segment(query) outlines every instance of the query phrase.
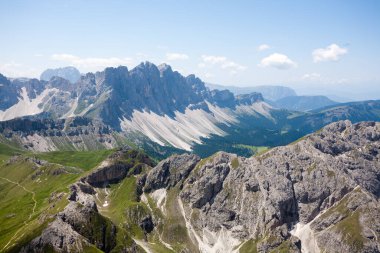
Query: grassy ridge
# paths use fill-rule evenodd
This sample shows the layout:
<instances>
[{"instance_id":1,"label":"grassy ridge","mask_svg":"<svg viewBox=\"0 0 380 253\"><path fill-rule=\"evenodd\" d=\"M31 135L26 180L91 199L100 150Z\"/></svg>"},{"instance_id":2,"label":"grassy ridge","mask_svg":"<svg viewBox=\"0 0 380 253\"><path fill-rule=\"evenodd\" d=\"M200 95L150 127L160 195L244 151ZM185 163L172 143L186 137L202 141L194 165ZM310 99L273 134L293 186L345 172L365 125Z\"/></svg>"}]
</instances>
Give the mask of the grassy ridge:
<instances>
[{"instance_id":1,"label":"grassy ridge","mask_svg":"<svg viewBox=\"0 0 380 253\"><path fill-rule=\"evenodd\" d=\"M115 150L97 150L95 151L56 151L43 153L39 153L35 155L37 158L48 161L48 162L55 163L67 166L77 167L87 171L88 170L95 167L97 165L113 152Z\"/></svg>"},{"instance_id":2,"label":"grassy ridge","mask_svg":"<svg viewBox=\"0 0 380 253\"><path fill-rule=\"evenodd\" d=\"M0 252L18 252L21 246L35 237L46 227L48 223L54 219L54 215L63 209L67 204L68 186L76 181L88 171L96 166L115 150L83 151L59 151L35 154L19 150L6 144L0 143L0 243ZM36 157L51 163L36 164L31 157ZM12 162L7 162L11 158Z\"/></svg>"}]
</instances>

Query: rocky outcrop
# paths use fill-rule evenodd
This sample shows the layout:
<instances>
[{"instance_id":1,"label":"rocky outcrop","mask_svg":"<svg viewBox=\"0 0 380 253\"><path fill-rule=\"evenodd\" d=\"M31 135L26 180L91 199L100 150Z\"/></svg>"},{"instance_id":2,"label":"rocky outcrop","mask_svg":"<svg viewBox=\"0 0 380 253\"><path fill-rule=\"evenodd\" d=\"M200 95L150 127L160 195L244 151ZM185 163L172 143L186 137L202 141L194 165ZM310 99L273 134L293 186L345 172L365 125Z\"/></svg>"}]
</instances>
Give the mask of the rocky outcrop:
<instances>
[{"instance_id":1,"label":"rocky outcrop","mask_svg":"<svg viewBox=\"0 0 380 253\"><path fill-rule=\"evenodd\" d=\"M41 253L54 250L58 252L75 252L81 249L85 246L86 239L78 233L72 229L72 227L68 224L59 219L51 223L48 228L44 230L42 234L37 238L33 240L26 246L20 251L24 253L30 252L37 253Z\"/></svg>"},{"instance_id":2,"label":"rocky outcrop","mask_svg":"<svg viewBox=\"0 0 380 253\"><path fill-rule=\"evenodd\" d=\"M117 230L115 225L106 218L99 214L95 201L94 196L81 191L81 189L85 189L81 183L72 186L71 189L70 201L63 211L58 214L53 222L43 231L41 235L34 239L26 246L20 252L45 252L49 250L56 252L85 252L86 248L93 247L100 249L105 252L110 252L116 245L116 236ZM87 186L87 192L89 186Z\"/></svg>"},{"instance_id":3,"label":"rocky outcrop","mask_svg":"<svg viewBox=\"0 0 380 253\"><path fill-rule=\"evenodd\" d=\"M148 173L146 178L144 190L146 192L150 192L162 188L169 188L174 186L182 180L184 180L194 168L200 159L197 155L189 154L185 154L181 155L175 155L168 158L162 161Z\"/></svg>"},{"instance_id":4,"label":"rocky outcrop","mask_svg":"<svg viewBox=\"0 0 380 253\"><path fill-rule=\"evenodd\" d=\"M121 150L117 151L108 158L102 162L100 166L92 173L82 180L93 186L98 187L104 187L110 184L119 182L123 179L128 175L138 174L148 167L153 165L153 161L145 154L140 151L132 149L128 146L124 146Z\"/></svg>"}]
</instances>

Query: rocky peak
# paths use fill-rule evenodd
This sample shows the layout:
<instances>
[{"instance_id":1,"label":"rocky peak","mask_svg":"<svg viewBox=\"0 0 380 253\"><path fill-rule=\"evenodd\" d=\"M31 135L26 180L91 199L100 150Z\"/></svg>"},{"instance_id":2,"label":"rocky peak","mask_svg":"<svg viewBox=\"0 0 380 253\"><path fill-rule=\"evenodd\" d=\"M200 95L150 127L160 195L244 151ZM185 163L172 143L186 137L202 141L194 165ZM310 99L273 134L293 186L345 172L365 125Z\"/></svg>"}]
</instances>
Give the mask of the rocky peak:
<instances>
[{"instance_id":1,"label":"rocky peak","mask_svg":"<svg viewBox=\"0 0 380 253\"><path fill-rule=\"evenodd\" d=\"M58 68L54 69L48 69L43 72L40 76L40 80L49 81L54 76L63 78L67 80L72 83L75 83L80 79L81 75L79 71L74 67L69 66L69 67Z\"/></svg>"},{"instance_id":2,"label":"rocky peak","mask_svg":"<svg viewBox=\"0 0 380 253\"><path fill-rule=\"evenodd\" d=\"M195 165L199 162L200 158L196 155L190 154L184 154L180 155L174 155L162 161L149 172L146 179L145 186L143 190L146 192L150 192L162 188L169 188L174 186L182 180L184 180L195 167Z\"/></svg>"},{"instance_id":3,"label":"rocky peak","mask_svg":"<svg viewBox=\"0 0 380 253\"><path fill-rule=\"evenodd\" d=\"M158 70L159 69L161 77L165 75L167 73L172 73L173 71L170 65L165 64L167 63L163 63L157 66Z\"/></svg>"}]
</instances>

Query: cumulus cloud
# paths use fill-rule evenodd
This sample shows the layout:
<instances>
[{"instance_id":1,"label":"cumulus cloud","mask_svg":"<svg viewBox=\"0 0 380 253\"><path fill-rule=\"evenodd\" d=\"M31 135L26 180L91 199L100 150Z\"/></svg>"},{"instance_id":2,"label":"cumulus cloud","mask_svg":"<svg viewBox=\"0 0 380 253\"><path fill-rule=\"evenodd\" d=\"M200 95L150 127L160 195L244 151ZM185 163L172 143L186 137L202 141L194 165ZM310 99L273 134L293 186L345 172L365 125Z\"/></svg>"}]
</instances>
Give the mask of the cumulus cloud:
<instances>
[{"instance_id":1,"label":"cumulus cloud","mask_svg":"<svg viewBox=\"0 0 380 253\"><path fill-rule=\"evenodd\" d=\"M321 48L315 49L312 53L313 60L314 62L331 61L338 61L340 57L346 54L347 54L348 50L339 46L336 44L331 44L325 48Z\"/></svg>"},{"instance_id":2,"label":"cumulus cloud","mask_svg":"<svg viewBox=\"0 0 380 253\"><path fill-rule=\"evenodd\" d=\"M271 67L276 68L282 70L290 69L298 66L297 65L297 64L285 55L284 54L274 53L262 59L259 65L261 67Z\"/></svg>"},{"instance_id":3,"label":"cumulus cloud","mask_svg":"<svg viewBox=\"0 0 380 253\"><path fill-rule=\"evenodd\" d=\"M94 58L96 57L82 58L74 55L68 54L53 54L51 58L54 60L58 61L62 61L79 68L90 69L92 70L100 68L109 67L113 67L123 65L132 64L133 62L132 58L119 58L115 57L105 58Z\"/></svg>"},{"instance_id":4,"label":"cumulus cloud","mask_svg":"<svg viewBox=\"0 0 380 253\"><path fill-rule=\"evenodd\" d=\"M197 67L204 68L212 66L217 66L230 72L230 74L236 74L240 71L244 71L247 67L230 60L226 57L222 56L202 55L201 58L202 58L202 62L197 65L199 66Z\"/></svg>"},{"instance_id":5,"label":"cumulus cloud","mask_svg":"<svg viewBox=\"0 0 380 253\"><path fill-rule=\"evenodd\" d=\"M271 48L270 47L268 44L262 44L258 46L257 49L259 51L264 51Z\"/></svg>"},{"instance_id":6,"label":"cumulus cloud","mask_svg":"<svg viewBox=\"0 0 380 253\"><path fill-rule=\"evenodd\" d=\"M167 53L166 55L166 59L170 61L181 60L185 60L189 59L189 56L185 54L179 53Z\"/></svg>"}]
</instances>

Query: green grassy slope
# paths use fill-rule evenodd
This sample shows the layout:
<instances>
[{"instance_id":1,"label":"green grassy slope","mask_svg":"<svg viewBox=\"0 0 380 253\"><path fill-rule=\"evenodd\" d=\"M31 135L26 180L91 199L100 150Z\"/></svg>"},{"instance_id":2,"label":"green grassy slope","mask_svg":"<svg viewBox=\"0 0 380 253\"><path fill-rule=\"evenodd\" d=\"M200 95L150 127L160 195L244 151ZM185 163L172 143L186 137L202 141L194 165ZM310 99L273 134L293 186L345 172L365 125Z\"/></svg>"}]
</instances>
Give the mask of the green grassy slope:
<instances>
[{"instance_id":1,"label":"green grassy slope","mask_svg":"<svg viewBox=\"0 0 380 253\"><path fill-rule=\"evenodd\" d=\"M68 186L78 180L88 170L95 167L110 154L114 150L107 150L83 152L78 152L64 151L34 154L24 152L11 147L4 144L0 144L0 244L0 252L17 252L24 243L30 240L40 233L55 216L53 215L64 209L67 203ZM40 164L35 162L34 157L51 162L49 163L44 162Z\"/></svg>"}]
</instances>

